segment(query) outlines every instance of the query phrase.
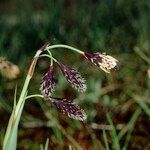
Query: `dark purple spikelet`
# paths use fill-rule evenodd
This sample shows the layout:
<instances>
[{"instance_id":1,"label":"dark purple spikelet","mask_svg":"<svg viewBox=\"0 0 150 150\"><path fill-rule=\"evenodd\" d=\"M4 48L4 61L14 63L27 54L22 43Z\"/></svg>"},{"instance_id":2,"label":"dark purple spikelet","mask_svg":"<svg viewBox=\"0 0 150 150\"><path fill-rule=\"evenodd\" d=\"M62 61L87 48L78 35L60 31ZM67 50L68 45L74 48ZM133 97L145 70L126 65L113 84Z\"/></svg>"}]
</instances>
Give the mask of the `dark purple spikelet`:
<instances>
[{"instance_id":1,"label":"dark purple spikelet","mask_svg":"<svg viewBox=\"0 0 150 150\"><path fill-rule=\"evenodd\" d=\"M84 54L85 58L92 62L94 64L101 68L101 69L107 73L110 73L111 70L116 69L117 69L117 64L118 60L109 55L107 55L103 53L102 54L97 52L98 53L86 52Z\"/></svg>"},{"instance_id":2,"label":"dark purple spikelet","mask_svg":"<svg viewBox=\"0 0 150 150\"><path fill-rule=\"evenodd\" d=\"M50 66L50 67L47 73L45 73L43 77L42 77L40 89L41 92L44 97L50 97L52 93L54 90L56 83L55 77L54 74L53 66Z\"/></svg>"},{"instance_id":3,"label":"dark purple spikelet","mask_svg":"<svg viewBox=\"0 0 150 150\"><path fill-rule=\"evenodd\" d=\"M87 119L87 116L83 109L81 109L78 105L71 101L65 100L67 99L56 98L52 98L52 103L64 114L68 115L68 117L78 120L83 121Z\"/></svg>"},{"instance_id":4,"label":"dark purple spikelet","mask_svg":"<svg viewBox=\"0 0 150 150\"><path fill-rule=\"evenodd\" d=\"M85 81L85 79L81 76L79 72L63 64L59 62L60 63L58 63L61 70L63 74L66 78L69 83L71 83L72 87L76 89L77 91L81 92L85 92L87 88Z\"/></svg>"},{"instance_id":5,"label":"dark purple spikelet","mask_svg":"<svg viewBox=\"0 0 150 150\"><path fill-rule=\"evenodd\" d=\"M102 58L100 57L98 53L86 52L85 51L84 55L86 58L87 59L96 65L99 66L99 63L102 62Z\"/></svg>"}]
</instances>

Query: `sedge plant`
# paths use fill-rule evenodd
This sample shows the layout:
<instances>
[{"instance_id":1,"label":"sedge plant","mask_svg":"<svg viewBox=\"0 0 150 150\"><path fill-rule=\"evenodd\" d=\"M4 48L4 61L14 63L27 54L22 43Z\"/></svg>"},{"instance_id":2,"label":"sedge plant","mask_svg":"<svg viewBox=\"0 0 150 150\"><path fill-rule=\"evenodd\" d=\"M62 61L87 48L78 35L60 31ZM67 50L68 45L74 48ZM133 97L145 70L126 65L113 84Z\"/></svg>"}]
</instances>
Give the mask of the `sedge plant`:
<instances>
[{"instance_id":1,"label":"sedge plant","mask_svg":"<svg viewBox=\"0 0 150 150\"><path fill-rule=\"evenodd\" d=\"M90 52L84 52L71 46L59 44L55 45L49 45L49 43L46 43L38 50L33 58L26 77L20 96L18 102L15 95L14 101L14 105L13 110L10 117L7 129L5 135L3 145L3 150L15 150L17 147L17 143L18 127L23 109L26 100L33 97L40 97L44 100L49 102L57 108L64 114L71 118L76 119L80 121L86 121L87 117L87 116L84 110L80 108L77 104L69 99L64 98L54 97L52 95L55 89L56 83L56 81L54 63L58 65L55 66L59 67L63 75L66 79L71 85L71 86L79 92L85 92L87 87L86 85L86 81L85 80L77 70L73 69L67 65L54 58L51 52L53 50L57 48L63 48L71 50L79 54L84 56L84 58L88 60L100 68L107 73L111 73L111 70L117 69L117 63L118 63L117 59L116 59L111 56L104 54L106 53ZM50 60L50 65L47 72L44 74L41 80L40 90L41 94L32 95L28 95L28 92L29 84L33 76L37 62L37 60L41 57L48 57Z\"/></svg>"}]
</instances>

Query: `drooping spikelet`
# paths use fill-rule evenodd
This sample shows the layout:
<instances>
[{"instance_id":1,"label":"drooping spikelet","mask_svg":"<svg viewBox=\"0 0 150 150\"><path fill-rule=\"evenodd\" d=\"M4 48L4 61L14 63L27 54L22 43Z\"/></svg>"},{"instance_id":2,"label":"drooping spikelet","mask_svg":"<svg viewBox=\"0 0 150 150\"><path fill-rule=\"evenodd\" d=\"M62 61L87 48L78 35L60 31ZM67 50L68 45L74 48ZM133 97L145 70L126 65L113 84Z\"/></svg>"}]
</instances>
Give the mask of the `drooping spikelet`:
<instances>
[{"instance_id":1,"label":"drooping spikelet","mask_svg":"<svg viewBox=\"0 0 150 150\"><path fill-rule=\"evenodd\" d=\"M85 58L92 62L94 64L101 68L101 69L107 73L110 73L111 70L113 70L117 69L117 64L118 60L109 55L103 54L96 52L98 53L94 53L90 52L89 54L89 52L85 52L84 54Z\"/></svg>"},{"instance_id":2,"label":"drooping spikelet","mask_svg":"<svg viewBox=\"0 0 150 150\"><path fill-rule=\"evenodd\" d=\"M77 120L83 121L87 119L87 116L83 109L81 109L78 105L71 101L65 100L67 99L55 98L51 98L52 103L64 114L65 114L69 117Z\"/></svg>"},{"instance_id":3,"label":"drooping spikelet","mask_svg":"<svg viewBox=\"0 0 150 150\"><path fill-rule=\"evenodd\" d=\"M20 70L18 66L9 61L4 57L0 57L0 74L5 77L11 80L14 79L15 79L19 76L20 72Z\"/></svg>"},{"instance_id":4,"label":"drooping spikelet","mask_svg":"<svg viewBox=\"0 0 150 150\"><path fill-rule=\"evenodd\" d=\"M85 92L87 88L85 81L85 79L81 76L79 72L63 64L59 62L60 63L58 63L61 70L63 74L66 78L67 80L72 86L74 88L78 91L81 92Z\"/></svg>"},{"instance_id":5,"label":"drooping spikelet","mask_svg":"<svg viewBox=\"0 0 150 150\"><path fill-rule=\"evenodd\" d=\"M56 83L56 82L54 74L53 66L50 66L50 67L47 73L44 73L46 74L42 77L40 89L41 92L44 97L50 97L52 93L54 90Z\"/></svg>"}]
</instances>

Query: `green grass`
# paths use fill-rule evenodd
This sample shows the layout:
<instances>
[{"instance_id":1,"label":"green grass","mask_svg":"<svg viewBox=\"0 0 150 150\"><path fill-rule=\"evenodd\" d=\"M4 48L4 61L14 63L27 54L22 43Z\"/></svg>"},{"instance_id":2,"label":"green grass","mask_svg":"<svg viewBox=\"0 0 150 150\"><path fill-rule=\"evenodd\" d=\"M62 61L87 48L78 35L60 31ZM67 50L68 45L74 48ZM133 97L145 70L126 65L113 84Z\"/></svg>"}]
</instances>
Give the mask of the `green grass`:
<instances>
[{"instance_id":1,"label":"green grass","mask_svg":"<svg viewBox=\"0 0 150 150\"><path fill-rule=\"evenodd\" d=\"M103 137L105 145L106 150L110 150L107 138L106 132L107 131L103 130Z\"/></svg>"},{"instance_id":2,"label":"green grass","mask_svg":"<svg viewBox=\"0 0 150 150\"><path fill-rule=\"evenodd\" d=\"M110 149L115 147L117 149L141 149L145 146L149 150L147 137L149 136L147 132L148 128L146 124L149 120L150 112L149 105L150 91L150 79L148 78L147 71L149 68L149 58L150 42L149 38L150 24L150 8L149 1L144 1L126 0L128 1L116 0L93 1L81 0L79 3L75 2L46 0L40 1L28 0L23 4L18 0L12 0L9 2L0 2L0 55L5 56L11 61L17 64L21 68L22 74L21 78L15 81L9 81L0 77L0 115L3 116L0 122L1 134L0 142L2 146L4 135L10 114L13 108L13 99L16 83L18 84L18 90L16 96L18 97L23 85L27 70L35 51L46 41L50 40L51 44L57 44L61 43L70 45L85 51L94 51L105 52L112 55L118 59L120 63L120 69L111 75L107 75L77 55L70 52L64 51L61 49L53 51L54 56L68 65L78 69L87 80L88 89L86 93L78 94L72 89L57 69L58 85L56 90L54 96L58 96L67 97L71 99L75 99L88 114L88 128L84 127L87 126L77 121L73 121L59 113L51 106L43 101L39 98L30 100L26 102L19 128L18 149L35 149L42 144L44 149L46 139L49 139L49 147L56 149L69 149L70 144L72 149L86 149L87 144L89 149L100 147L104 149ZM47 69L49 65L45 59L41 59L36 69L35 75L30 85L29 94L35 94L39 93L39 88L41 76ZM91 129L91 123L95 123L99 125L104 125L108 124L112 126L112 130L96 129ZM121 129L116 128L121 123ZM90 127L90 133L88 130Z\"/></svg>"},{"instance_id":3,"label":"green grass","mask_svg":"<svg viewBox=\"0 0 150 150\"><path fill-rule=\"evenodd\" d=\"M110 133L112 140L112 149L116 150L120 150L120 147L118 135L117 136L116 130L114 126L111 118L109 114L107 114L107 119L112 128L111 127Z\"/></svg>"},{"instance_id":4,"label":"green grass","mask_svg":"<svg viewBox=\"0 0 150 150\"><path fill-rule=\"evenodd\" d=\"M44 147L43 145L39 146L41 147L41 150L48 150L49 140L50 139L47 139Z\"/></svg>"}]
</instances>

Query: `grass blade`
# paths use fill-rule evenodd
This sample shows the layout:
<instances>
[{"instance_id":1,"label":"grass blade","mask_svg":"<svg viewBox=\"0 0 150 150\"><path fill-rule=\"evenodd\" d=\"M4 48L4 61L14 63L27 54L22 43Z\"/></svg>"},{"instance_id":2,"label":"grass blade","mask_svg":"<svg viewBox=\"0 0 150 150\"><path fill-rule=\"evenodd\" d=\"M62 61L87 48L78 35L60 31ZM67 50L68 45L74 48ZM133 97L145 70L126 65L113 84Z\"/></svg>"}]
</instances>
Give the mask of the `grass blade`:
<instances>
[{"instance_id":1,"label":"grass blade","mask_svg":"<svg viewBox=\"0 0 150 150\"><path fill-rule=\"evenodd\" d=\"M8 125L4 139L3 148L3 150L16 150L17 144L17 138L18 130L18 126L20 119L23 109L25 101L25 98L27 94L27 89L31 78L28 75L25 82L25 83L18 102L16 106L16 96L15 94L14 101L14 105L13 109ZM15 93L17 92L16 90Z\"/></svg>"},{"instance_id":2,"label":"grass blade","mask_svg":"<svg viewBox=\"0 0 150 150\"><path fill-rule=\"evenodd\" d=\"M129 130L126 138L125 143L123 147L123 150L127 150L131 136L133 130L135 125L135 123L138 117L141 113L141 111L142 113L141 108L138 108L134 113L132 117L130 123L129 121L128 128Z\"/></svg>"},{"instance_id":3,"label":"grass blade","mask_svg":"<svg viewBox=\"0 0 150 150\"><path fill-rule=\"evenodd\" d=\"M127 125L120 131L118 135L120 141L121 139L128 131L128 129L129 131L131 127L134 126L135 123L138 117L142 111L141 108L138 108L134 113L131 118Z\"/></svg>"},{"instance_id":4,"label":"grass blade","mask_svg":"<svg viewBox=\"0 0 150 150\"><path fill-rule=\"evenodd\" d=\"M107 116L107 119L109 123L112 127L112 130L110 130L110 134L112 138L113 144L113 149L116 150L120 150L120 148L118 136L116 132L116 130L111 119L111 118L109 114L105 115Z\"/></svg>"},{"instance_id":5,"label":"grass blade","mask_svg":"<svg viewBox=\"0 0 150 150\"><path fill-rule=\"evenodd\" d=\"M140 107L144 110L146 114L150 117L150 109L147 104L143 101L144 98L137 95L133 95L134 100L138 103Z\"/></svg>"},{"instance_id":6,"label":"grass blade","mask_svg":"<svg viewBox=\"0 0 150 150\"><path fill-rule=\"evenodd\" d=\"M103 130L103 137L106 149L106 150L110 150L107 138L105 130Z\"/></svg>"},{"instance_id":7,"label":"grass blade","mask_svg":"<svg viewBox=\"0 0 150 150\"><path fill-rule=\"evenodd\" d=\"M11 131L12 129L14 116L15 112L16 104L16 99L17 91L17 87L16 85L14 97L14 102L13 109L9 122L7 129L7 131L5 135L4 141L4 145L3 149L6 149L4 148L9 138L9 133L13 132Z\"/></svg>"},{"instance_id":8,"label":"grass blade","mask_svg":"<svg viewBox=\"0 0 150 150\"><path fill-rule=\"evenodd\" d=\"M48 150L49 140L49 138L47 138L45 145L45 146L44 150Z\"/></svg>"},{"instance_id":9,"label":"grass blade","mask_svg":"<svg viewBox=\"0 0 150 150\"><path fill-rule=\"evenodd\" d=\"M14 107L11 117L9 121L8 127L6 133L4 140L3 149L4 150L16 150L17 144L17 138L18 130L18 126L20 119L23 109L23 108L25 101L23 101L21 106L18 112L18 114L15 118L15 115L16 107Z\"/></svg>"}]
</instances>

